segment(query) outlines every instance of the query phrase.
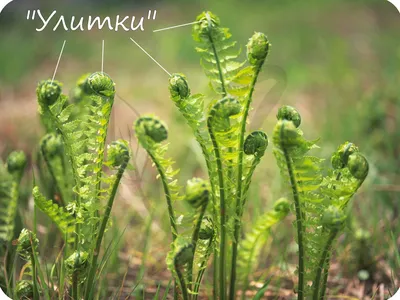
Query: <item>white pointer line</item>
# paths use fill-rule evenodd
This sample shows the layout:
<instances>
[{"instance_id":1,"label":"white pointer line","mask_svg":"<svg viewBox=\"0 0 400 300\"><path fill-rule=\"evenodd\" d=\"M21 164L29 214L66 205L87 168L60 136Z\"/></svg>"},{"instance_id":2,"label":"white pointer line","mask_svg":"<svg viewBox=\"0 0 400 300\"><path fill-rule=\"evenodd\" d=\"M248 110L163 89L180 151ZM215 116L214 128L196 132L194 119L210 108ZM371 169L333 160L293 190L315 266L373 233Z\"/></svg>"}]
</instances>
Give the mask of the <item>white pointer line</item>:
<instances>
[{"instance_id":1,"label":"white pointer line","mask_svg":"<svg viewBox=\"0 0 400 300\"><path fill-rule=\"evenodd\" d=\"M102 60L101 69L101 73L104 73L104 54L105 44L103 39L102 41Z\"/></svg>"},{"instance_id":2,"label":"white pointer line","mask_svg":"<svg viewBox=\"0 0 400 300\"><path fill-rule=\"evenodd\" d=\"M163 70L170 76L172 75L159 63L145 50L134 40L132 39L134 38L130 38L130 40L134 43L150 58Z\"/></svg>"},{"instance_id":3,"label":"white pointer line","mask_svg":"<svg viewBox=\"0 0 400 300\"><path fill-rule=\"evenodd\" d=\"M200 22L202 21L194 21L196 22L187 23L179 25L169 27L165 28L157 29L158 30L153 30L153 32L157 32L167 30L181 27L195 24Z\"/></svg>"},{"instance_id":4,"label":"white pointer line","mask_svg":"<svg viewBox=\"0 0 400 300\"><path fill-rule=\"evenodd\" d=\"M61 57L63 53L64 48L66 43L66 40L64 40L60 53L56 67L53 75L51 83L53 83L54 79L55 79L56 73L58 69L59 64L61 59Z\"/></svg>"}]
</instances>

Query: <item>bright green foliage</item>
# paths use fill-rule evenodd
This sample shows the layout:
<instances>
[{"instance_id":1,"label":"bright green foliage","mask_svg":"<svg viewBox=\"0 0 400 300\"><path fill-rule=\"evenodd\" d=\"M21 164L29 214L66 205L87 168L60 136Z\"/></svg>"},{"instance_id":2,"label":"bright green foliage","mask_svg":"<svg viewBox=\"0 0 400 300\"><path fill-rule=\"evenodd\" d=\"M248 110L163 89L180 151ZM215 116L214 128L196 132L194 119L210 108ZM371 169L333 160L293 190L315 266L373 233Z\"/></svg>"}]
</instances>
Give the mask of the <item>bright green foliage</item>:
<instances>
[{"instance_id":1,"label":"bright green foliage","mask_svg":"<svg viewBox=\"0 0 400 300\"><path fill-rule=\"evenodd\" d=\"M289 212L289 207L290 205L287 199L281 198L275 202L273 209L260 216L251 229L250 233L247 233L245 238L241 243L239 248L238 265L238 272L239 276L238 278L242 286L244 292L246 291L249 285L249 278L253 272L263 248L268 240L272 227L281 221Z\"/></svg>"},{"instance_id":2,"label":"bright green foliage","mask_svg":"<svg viewBox=\"0 0 400 300\"><path fill-rule=\"evenodd\" d=\"M36 236L33 232L25 228L21 231L21 232L18 238L17 251L21 258L25 260L29 260L31 256L32 256L34 252L37 252L39 243L39 241Z\"/></svg>"},{"instance_id":3,"label":"bright green foliage","mask_svg":"<svg viewBox=\"0 0 400 300\"><path fill-rule=\"evenodd\" d=\"M87 252L81 251L76 251L70 255L65 261L65 265L69 276L72 280L73 276L77 276L78 277L78 281L83 281L87 272L89 263L88 258L89 256Z\"/></svg>"},{"instance_id":4,"label":"bright green foliage","mask_svg":"<svg viewBox=\"0 0 400 300\"><path fill-rule=\"evenodd\" d=\"M345 209L348 203L365 178L368 172L368 164L364 157L358 153L358 148L351 143L346 143L340 146L331 159L334 169L323 171L321 167L322 160L307 153L317 147L314 141L306 141L301 130L295 126L293 122L299 125L301 118L295 109L285 106L278 113L278 122L275 127L273 139L276 147L274 153L284 179L292 191L296 218L295 226L297 231L297 239L299 246L299 265L298 270L299 276L298 299L305 299L313 295L313 299L323 299L325 291L330 257L334 240L338 233L342 229L345 218ZM329 173L326 177L322 178L322 173ZM308 286L305 282L313 282L312 286ZM320 279L324 271L324 282ZM351 155L357 155L350 160Z\"/></svg>"},{"instance_id":5,"label":"bright green foliage","mask_svg":"<svg viewBox=\"0 0 400 300\"><path fill-rule=\"evenodd\" d=\"M34 294L33 285L32 281L28 280L21 280L17 282L15 289L15 293L19 300L20 299L32 299Z\"/></svg>"},{"instance_id":6,"label":"bright green foliage","mask_svg":"<svg viewBox=\"0 0 400 300\"><path fill-rule=\"evenodd\" d=\"M73 237L75 222L73 215L62 207L52 201L47 199L40 193L39 189L36 185L33 189L32 193L36 206L48 216L56 225L60 231L64 239L68 242L73 242Z\"/></svg>"},{"instance_id":7,"label":"bright green foliage","mask_svg":"<svg viewBox=\"0 0 400 300\"><path fill-rule=\"evenodd\" d=\"M8 157L6 167L0 160L0 241L6 244L12 240L14 236L14 229L17 212L19 193L19 185L25 168L27 163L25 154L22 152L11 152Z\"/></svg>"}]
</instances>

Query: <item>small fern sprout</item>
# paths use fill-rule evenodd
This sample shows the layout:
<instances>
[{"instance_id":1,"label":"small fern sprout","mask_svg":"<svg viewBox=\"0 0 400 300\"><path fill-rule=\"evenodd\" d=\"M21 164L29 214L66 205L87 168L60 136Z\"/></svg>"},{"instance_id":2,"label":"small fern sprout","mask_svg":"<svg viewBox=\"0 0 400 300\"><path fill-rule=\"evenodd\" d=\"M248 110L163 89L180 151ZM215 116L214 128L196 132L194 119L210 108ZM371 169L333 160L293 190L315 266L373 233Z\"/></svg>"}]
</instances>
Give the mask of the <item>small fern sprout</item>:
<instances>
[{"instance_id":1,"label":"small fern sprout","mask_svg":"<svg viewBox=\"0 0 400 300\"><path fill-rule=\"evenodd\" d=\"M220 24L220 21L218 17L212 13L208 11L204 12L198 16L196 20L198 22L194 25L193 30L193 36L196 41L202 41L212 39L214 35L218 33L218 28Z\"/></svg>"},{"instance_id":2,"label":"small fern sprout","mask_svg":"<svg viewBox=\"0 0 400 300\"><path fill-rule=\"evenodd\" d=\"M341 229L344 224L346 217L344 213L339 207L331 205L324 212L322 216L321 221L322 225L329 230L333 231L337 231Z\"/></svg>"},{"instance_id":3,"label":"small fern sprout","mask_svg":"<svg viewBox=\"0 0 400 300\"><path fill-rule=\"evenodd\" d=\"M112 142L108 147L108 163L113 167L119 167L124 166L126 167L130 159L130 152L129 147L127 141L123 140L119 140Z\"/></svg>"},{"instance_id":4,"label":"small fern sprout","mask_svg":"<svg viewBox=\"0 0 400 300\"><path fill-rule=\"evenodd\" d=\"M269 43L268 39L265 34L258 32L256 32L249 40L248 44L247 45L247 57L250 64L255 66L262 65L268 55L271 44Z\"/></svg>"},{"instance_id":5,"label":"small fern sprout","mask_svg":"<svg viewBox=\"0 0 400 300\"><path fill-rule=\"evenodd\" d=\"M21 230L21 232L18 239L17 252L21 257L21 258L25 260L29 260L33 254L33 253L37 251L38 247L39 241L36 236L33 232L25 228Z\"/></svg>"},{"instance_id":6,"label":"small fern sprout","mask_svg":"<svg viewBox=\"0 0 400 300\"><path fill-rule=\"evenodd\" d=\"M87 78L87 84L91 91L96 94L107 97L108 98L113 98L115 94L115 84L111 78L106 74L102 72L95 72Z\"/></svg>"},{"instance_id":7,"label":"small fern sprout","mask_svg":"<svg viewBox=\"0 0 400 300\"><path fill-rule=\"evenodd\" d=\"M70 274L74 273L75 272L82 272L86 270L88 263L88 253L84 251L76 251L68 257L65 262L66 267Z\"/></svg>"},{"instance_id":8,"label":"small fern sprout","mask_svg":"<svg viewBox=\"0 0 400 300\"><path fill-rule=\"evenodd\" d=\"M198 178L193 178L187 182L185 199L192 207L197 208L201 207L207 204L209 199L210 189L209 183L205 180Z\"/></svg>"},{"instance_id":9,"label":"small fern sprout","mask_svg":"<svg viewBox=\"0 0 400 300\"><path fill-rule=\"evenodd\" d=\"M27 164L27 159L25 153L21 151L13 151L15 152L11 152L7 158L7 169L9 173L13 176L18 179L22 177L22 174Z\"/></svg>"},{"instance_id":10,"label":"small fern sprout","mask_svg":"<svg viewBox=\"0 0 400 300\"><path fill-rule=\"evenodd\" d=\"M41 110L50 106L54 104L58 99L61 95L62 91L62 84L57 81L48 80L40 82L36 90L37 95L40 109Z\"/></svg>"},{"instance_id":11,"label":"small fern sprout","mask_svg":"<svg viewBox=\"0 0 400 300\"><path fill-rule=\"evenodd\" d=\"M135 130L137 135L141 142L143 147L147 148L146 147L155 143L160 143L164 141L168 138L168 130L166 124L157 117L152 115L146 115L138 118L135 124Z\"/></svg>"},{"instance_id":12,"label":"small fern sprout","mask_svg":"<svg viewBox=\"0 0 400 300\"><path fill-rule=\"evenodd\" d=\"M361 153L357 152L352 154L348 157L348 161L347 166L350 172L356 179L363 180L367 177L369 170L369 165L367 160Z\"/></svg>"},{"instance_id":13,"label":"small fern sprout","mask_svg":"<svg viewBox=\"0 0 400 300\"><path fill-rule=\"evenodd\" d=\"M277 114L277 119L280 120L285 120L292 121L296 128L300 126L301 122L301 116L297 110L293 107L291 106L285 105L281 107L280 107Z\"/></svg>"},{"instance_id":14,"label":"small fern sprout","mask_svg":"<svg viewBox=\"0 0 400 300\"><path fill-rule=\"evenodd\" d=\"M290 209L290 202L285 198L280 198L274 203L274 207L273 208L275 212L283 216L285 216L289 213Z\"/></svg>"},{"instance_id":15,"label":"small fern sprout","mask_svg":"<svg viewBox=\"0 0 400 300\"><path fill-rule=\"evenodd\" d=\"M331 158L332 167L335 169L341 169L347 166L349 156L359 151L358 147L352 143L350 142L346 142L341 145L338 148L333 154Z\"/></svg>"},{"instance_id":16,"label":"small fern sprout","mask_svg":"<svg viewBox=\"0 0 400 300\"><path fill-rule=\"evenodd\" d=\"M51 133L44 136L41 141L41 148L42 152L45 157L50 159L58 155L62 154L63 149L63 145L62 141L61 136L57 135L53 133Z\"/></svg>"},{"instance_id":17,"label":"small fern sprout","mask_svg":"<svg viewBox=\"0 0 400 300\"><path fill-rule=\"evenodd\" d=\"M263 156L268 145L268 136L262 131L254 131L248 135L244 143L244 153L247 155L253 155L257 157L257 158L261 158Z\"/></svg>"},{"instance_id":18,"label":"small fern sprout","mask_svg":"<svg viewBox=\"0 0 400 300\"><path fill-rule=\"evenodd\" d=\"M190 96L190 90L186 77L182 74L172 74L172 75L169 79L169 89L171 97L172 100L176 102L184 99Z\"/></svg>"},{"instance_id":19,"label":"small fern sprout","mask_svg":"<svg viewBox=\"0 0 400 300\"><path fill-rule=\"evenodd\" d=\"M15 292L18 299L33 299L34 297L34 289L33 282L28 280L21 280L17 282L15 288Z\"/></svg>"},{"instance_id":20,"label":"small fern sprout","mask_svg":"<svg viewBox=\"0 0 400 300\"><path fill-rule=\"evenodd\" d=\"M177 276L179 284L181 289L183 300L188 300L189 296L186 281L182 272L183 267L187 264L193 262L194 256L194 249L193 245L189 243L180 237L175 240L174 245L174 256L173 258L174 270Z\"/></svg>"}]
</instances>

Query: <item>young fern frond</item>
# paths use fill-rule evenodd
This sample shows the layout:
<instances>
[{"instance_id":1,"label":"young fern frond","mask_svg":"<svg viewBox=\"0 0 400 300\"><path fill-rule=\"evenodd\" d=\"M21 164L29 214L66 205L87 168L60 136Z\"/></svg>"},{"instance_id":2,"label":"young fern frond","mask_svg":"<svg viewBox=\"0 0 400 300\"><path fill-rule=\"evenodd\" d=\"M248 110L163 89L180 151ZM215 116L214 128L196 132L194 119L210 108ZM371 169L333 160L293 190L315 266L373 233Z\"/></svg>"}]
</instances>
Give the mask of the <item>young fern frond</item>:
<instances>
[{"instance_id":1,"label":"young fern frond","mask_svg":"<svg viewBox=\"0 0 400 300\"><path fill-rule=\"evenodd\" d=\"M17 213L18 200L19 196L19 186L21 178L27 163L26 155L22 152L16 151L9 154L7 160L7 164L5 167L0 160L0 240L4 245L8 243L13 239L14 235L15 221ZM0 253L3 251L0 248Z\"/></svg>"},{"instance_id":2,"label":"young fern frond","mask_svg":"<svg viewBox=\"0 0 400 300\"><path fill-rule=\"evenodd\" d=\"M240 72L245 62L237 62L236 60L240 54L240 50L236 48L236 42L231 40L231 35L228 28L220 28L220 22L219 18L210 12L204 12L197 17L197 22L193 27L193 39L200 44L196 49L200 54L202 58L201 63L206 75L210 80L210 84L216 93L220 94L224 97L229 94L236 95L235 91L240 91L241 86L237 86L236 82L239 75L244 76ZM245 69L249 72L251 69Z\"/></svg>"},{"instance_id":3,"label":"young fern frond","mask_svg":"<svg viewBox=\"0 0 400 300\"><path fill-rule=\"evenodd\" d=\"M194 252L193 245L186 239L180 236L178 236L172 244L172 249L168 254L166 262L168 267L177 279L179 286L179 290L182 296L182 300L190 300L189 295L188 284L187 280L184 275L186 270L186 266L193 261Z\"/></svg>"},{"instance_id":4,"label":"young fern frond","mask_svg":"<svg viewBox=\"0 0 400 300\"><path fill-rule=\"evenodd\" d=\"M148 115L144 116L141 116L135 123L134 127L138 140L141 145L147 152L156 167L162 182L167 202L171 231L173 240L177 238L178 234L177 225L173 206L174 202L181 198L179 195L180 188L175 177L179 170L174 170L172 166L174 162L170 159L165 157L165 153L168 148L168 144L159 144L168 138L168 133L166 125L156 117L152 115Z\"/></svg>"},{"instance_id":5,"label":"young fern frond","mask_svg":"<svg viewBox=\"0 0 400 300\"><path fill-rule=\"evenodd\" d=\"M274 154L277 160L282 176L292 190L296 219L295 225L297 232L297 240L299 247L299 252L298 275L299 279L298 286L298 300L304 299L307 292L305 289L305 276L309 276L313 271L313 265L306 265L308 254L315 255L314 251L318 251L313 243L309 241L310 237L320 236L313 231L318 229L319 216L324 207L318 204L323 203L321 197L316 193L321 182L320 176L322 159L307 155L308 151L316 147L315 142L304 139L302 132L295 126L301 123L292 120L299 120L299 113L290 107L284 106L279 111L277 116L279 120L274 130L273 139L275 147ZM286 110L290 110L291 114L286 114Z\"/></svg>"},{"instance_id":6,"label":"young fern frond","mask_svg":"<svg viewBox=\"0 0 400 300\"><path fill-rule=\"evenodd\" d=\"M244 299L245 293L249 286L249 278L253 271L263 247L266 244L270 234L271 228L276 224L283 220L288 214L290 209L290 205L287 199L281 198L275 202L273 209L260 216L251 230L240 244L237 264L238 268L239 280L242 285L243 300Z\"/></svg>"},{"instance_id":7,"label":"young fern frond","mask_svg":"<svg viewBox=\"0 0 400 300\"><path fill-rule=\"evenodd\" d=\"M220 247L219 275L221 299L225 299L226 289L226 255L225 250L227 230L227 211L228 207L226 200L232 197L225 197L225 193L233 195L234 191L225 185L230 172L228 167L226 171L223 167L223 163L228 163L231 158L228 151L223 150L231 147L233 142L229 140L229 135L232 131L231 118L233 118L241 112L241 104L235 98L227 97L218 101L211 106L207 120L207 126L213 146L214 153L216 161L218 178L219 192L219 207L218 209L220 213L220 241L219 239Z\"/></svg>"},{"instance_id":8,"label":"young fern frond","mask_svg":"<svg viewBox=\"0 0 400 300\"><path fill-rule=\"evenodd\" d=\"M124 140L117 140L108 146L108 155L106 165L113 169L117 169L116 174L107 178L107 182L109 185L109 189L105 191L102 197L107 200L107 202L99 229L96 237L96 241L91 259L89 275L87 281L88 282L85 299L91 299L95 274L98 268L97 261L100 254L100 249L105 231L110 218L111 212L120 182L130 160L131 156L128 142Z\"/></svg>"},{"instance_id":9,"label":"young fern frond","mask_svg":"<svg viewBox=\"0 0 400 300\"><path fill-rule=\"evenodd\" d=\"M36 185L32 191L33 198L36 206L51 219L61 232L63 238L69 243L73 243L73 238L72 234L74 233L75 227L75 220L73 216L67 211L62 207L61 207L53 201L47 199L40 193L39 189Z\"/></svg>"}]
</instances>

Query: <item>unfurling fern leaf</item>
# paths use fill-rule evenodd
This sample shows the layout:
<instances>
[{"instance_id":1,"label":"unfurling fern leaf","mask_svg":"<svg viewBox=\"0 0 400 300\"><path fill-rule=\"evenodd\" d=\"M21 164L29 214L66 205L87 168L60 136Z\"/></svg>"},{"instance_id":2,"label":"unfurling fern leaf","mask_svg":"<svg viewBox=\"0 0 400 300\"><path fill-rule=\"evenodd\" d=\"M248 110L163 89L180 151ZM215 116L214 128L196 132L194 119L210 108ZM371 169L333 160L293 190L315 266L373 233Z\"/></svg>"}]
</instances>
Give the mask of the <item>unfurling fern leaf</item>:
<instances>
[{"instance_id":1,"label":"unfurling fern leaf","mask_svg":"<svg viewBox=\"0 0 400 300\"><path fill-rule=\"evenodd\" d=\"M281 198L275 202L273 210L261 215L243 241L240 243L238 259L238 269L239 279L243 288L242 293L245 293L249 286L249 278L253 271L263 247L266 243L268 239L272 226L280 222L284 218L285 218L289 211L289 203L287 199Z\"/></svg>"},{"instance_id":2,"label":"unfurling fern leaf","mask_svg":"<svg viewBox=\"0 0 400 300\"><path fill-rule=\"evenodd\" d=\"M62 207L58 206L56 203L51 200L46 199L40 192L38 187L36 186L32 189L32 193L36 206L52 220L59 229L64 239L69 243L73 242L72 234L74 231L75 221L73 216L67 211Z\"/></svg>"},{"instance_id":3,"label":"unfurling fern leaf","mask_svg":"<svg viewBox=\"0 0 400 300\"><path fill-rule=\"evenodd\" d=\"M6 167L0 160L0 241L5 245L13 239L14 235L15 219L16 219L19 193L19 185L27 163L26 157L24 153L16 150L8 155ZM0 253L3 251L0 248Z\"/></svg>"},{"instance_id":4,"label":"unfurling fern leaf","mask_svg":"<svg viewBox=\"0 0 400 300\"><path fill-rule=\"evenodd\" d=\"M146 116L142 116L138 119L136 121L134 125L135 132L140 144L148 153L157 169L163 185L164 191L166 197L171 229L173 240L177 238L178 233L173 203L182 197L178 196L180 188L175 177L179 170L174 170L172 166L174 162L170 159L165 158L165 153L168 147L168 144L160 144L168 138L168 131L166 125L156 117L152 115L148 115Z\"/></svg>"}]
</instances>

